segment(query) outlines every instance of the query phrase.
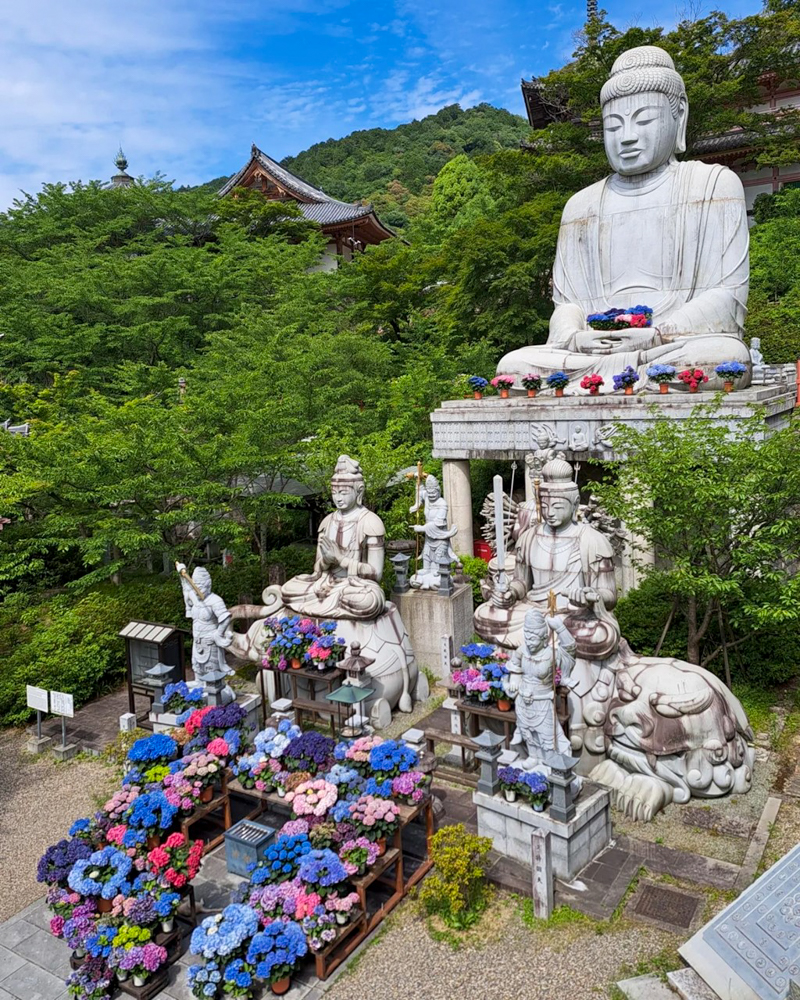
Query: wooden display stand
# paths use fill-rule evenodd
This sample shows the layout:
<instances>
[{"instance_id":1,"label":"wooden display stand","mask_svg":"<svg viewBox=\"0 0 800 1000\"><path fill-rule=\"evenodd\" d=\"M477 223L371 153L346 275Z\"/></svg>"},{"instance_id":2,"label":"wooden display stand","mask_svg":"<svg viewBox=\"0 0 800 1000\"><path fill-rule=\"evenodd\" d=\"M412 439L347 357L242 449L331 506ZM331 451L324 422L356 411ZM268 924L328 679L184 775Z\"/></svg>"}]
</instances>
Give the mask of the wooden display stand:
<instances>
[{"instance_id":1,"label":"wooden display stand","mask_svg":"<svg viewBox=\"0 0 800 1000\"><path fill-rule=\"evenodd\" d=\"M190 829L203 819L220 828L220 834L205 842L204 854L208 853L222 843L224 832L231 827L231 810L228 786L228 774L226 769L221 772L221 781L220 792L208 803L199 805L193 812L181 820L180 831L187 840L192 839Z\"/></svg>"},{"instance_id":2,"label":"wooden display stand","mask_svg":"<svg viewBox=\"0 0 800 1000\"><path fill-rule=\"evenodd\" d=\"M432 800L429 795L419 803L412 805L397 803L400 818L389 848L364 875L347 879L359 896L361 913L357 918L338 930L336 938L315 956L317 977L322 981L349 956L427 873L432 865L429 855L434 826ZM235 779L229 784L232 791L258 800L258 812L274 810L283 813L291 814L291 805L275 793L243 788ZM417 820L424 824L424 855L420 857L409 850L408 838L409 826ZM379 887L389 891L389 897L378 904L374 897ZM414 871L407 875L405 861L417 862ZM370 903L374 912L370 916Z\"/></svg>"}]
</instances>

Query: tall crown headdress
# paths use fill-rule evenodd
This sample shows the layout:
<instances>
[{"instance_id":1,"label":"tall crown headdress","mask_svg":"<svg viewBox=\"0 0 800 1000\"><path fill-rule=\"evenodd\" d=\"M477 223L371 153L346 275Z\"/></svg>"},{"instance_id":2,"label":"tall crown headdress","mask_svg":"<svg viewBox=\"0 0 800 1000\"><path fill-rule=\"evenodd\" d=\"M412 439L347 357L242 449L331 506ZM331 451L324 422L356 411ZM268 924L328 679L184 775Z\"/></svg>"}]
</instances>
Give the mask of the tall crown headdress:
<instances>
[{"instance_id":1,"label":"tall crown headdress","mask_svg":"<svg viewBox=\"0 0 800 1000\"><path fill-rule=\"evenodd\" d=\"M359 462L346 455L340 455L337 461L331 481L358 483L363 483L364 480L362 471Z\"/></svg>"},{"instance_id":2,"label":"tall crown headdress","mask_svg":"<svg viewBox=\"0 0 800 1000\"><path fill-rule=\"evenodd\" d=\"M540 487L542 494L550 496L563 496L573 500L579 496L579 489L573 478L573 468L566 460L556 458L545 464L542 470L542 480Z\"/></svg>"},{"instance_id":3,"label":"tall crown headdress","mask_svg":"<svg viewBox=\"0 0 800 1000\"><path fill-rule=\"evenodd\" d=\"M639 46L626 51L614 61L609 78L602 88L600 96L601 107L613 99L648 92L662 93L668 98L673 117L677 118L680 100L686 101L686 93L683 79L675 69L673 60L665 50L655 46Z\"/></svg>"}]
</instances>

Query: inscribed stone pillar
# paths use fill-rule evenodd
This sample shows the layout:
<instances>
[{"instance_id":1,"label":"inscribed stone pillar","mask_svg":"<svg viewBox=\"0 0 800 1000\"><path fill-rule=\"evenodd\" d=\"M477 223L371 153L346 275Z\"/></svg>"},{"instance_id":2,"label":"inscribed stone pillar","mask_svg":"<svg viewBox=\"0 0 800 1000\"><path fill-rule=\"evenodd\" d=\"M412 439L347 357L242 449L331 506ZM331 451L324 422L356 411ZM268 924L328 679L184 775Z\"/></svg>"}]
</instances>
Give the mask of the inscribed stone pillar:
<instances>
[{"instance_id":1,"label":"inscribed stone pillar","mask_svg":"<svg viewBox=\"0 0 800 1000\"><path fill-rule=\"evenodd\" d=\"M448 505L451 525L458 527L458 531L452 542L456 553L473 556L473 531L472 504L469 460L455 460L445 459L443 463L443 478L444 496Z\"/></svg>"}]
</instances>

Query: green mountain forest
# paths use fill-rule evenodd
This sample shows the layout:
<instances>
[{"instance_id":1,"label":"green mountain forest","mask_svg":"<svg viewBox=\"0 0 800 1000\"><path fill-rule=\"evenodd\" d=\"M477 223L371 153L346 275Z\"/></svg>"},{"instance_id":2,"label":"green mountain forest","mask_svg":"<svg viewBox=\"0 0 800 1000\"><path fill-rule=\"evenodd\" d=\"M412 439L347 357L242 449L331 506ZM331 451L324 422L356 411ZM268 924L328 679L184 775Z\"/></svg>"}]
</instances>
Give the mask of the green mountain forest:
<instances>
[{"instance_id":1,"label":"green mountain forest","mask_svg":"<svg viewBox=\"0 0 800 1000\"><path fill-rule=\"evenodd\" d=\"M737 124L751 129L760 165L798 162L798 127L792 114L770 129L747 112L764 68L800 79L800 15L795 4L769 0L761 14L737 21L716 12L667 32L657 28L619 30L601 18L588 26L569 65L546 77L547 94L567 109L566 119L532 136L521 119L500 109L448 107L420 122L330 140L286 161L291 168L338 197L373 199L388 224L403 228L403 239L386 241L330 274L313 271L323 240L294 210L254 194L220 202L214 184L178 190L159 177L124 189L66 181L21 198L0 219L0 419L30 425L30 437L0 432L0 723L25 720L24 682L72 691L81 701L119 681L123 667L117 631L131 617L180 623L183 609L171 565L211 559L215 589L231 603L257 595L277 563L290 575L310 568L310 520L326 509L326 485L337 454L346 450L360 459L368 482L367 502L384 518L390 540L406 536L411 487L395 473L421 459L433 471L429 414L442 400L464 396L468 375L492 376L498 356L517 346L545 341L550 311L550 275L561 211L569 196L608 171L596 128L598 93L614 59L624 48L653 41L666 46L685 75L696 134ZM747 584L705 564L703 551L684 545L694 555L632 596L640 649L654 646L666 622L670 647L679 651L699 602L723 609L732 630L742 629L733 672L768 683L794 669L797 599L783 575L767 570L777 538L790 564L796 541L785 518L769 543L750 549ZM749 332L760 334L767 362L793 362L800 353L800 191L790 189L759 204L753 236ZM654 453L664 462L683 461L685 443L664 439ZM796 504L792 482L774 479L774 454L768 493ZM473 464L475 502L496 469ZM713 629L691 647L699 658L715 655ZM772 637L769 669L757 637L766 628ZM734 492L716 510L738 510ZM685 485L670 474L666 486L685 492ZM687 517L705 506L699 501L686 507ZM219 552L233 559L223 571Z\"/></svg>"}]
</instances>

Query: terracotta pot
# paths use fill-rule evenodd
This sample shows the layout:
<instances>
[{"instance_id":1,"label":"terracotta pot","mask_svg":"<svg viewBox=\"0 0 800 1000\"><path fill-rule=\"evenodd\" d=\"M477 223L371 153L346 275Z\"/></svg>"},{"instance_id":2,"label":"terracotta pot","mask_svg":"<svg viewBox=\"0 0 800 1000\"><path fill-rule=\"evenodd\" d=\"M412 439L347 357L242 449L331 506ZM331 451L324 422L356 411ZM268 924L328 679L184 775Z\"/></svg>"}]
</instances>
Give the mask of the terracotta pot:
<instances>
[{"instance_id":1,"label":"terracotta pot","mask_svg":"<svg viewBox=\"0 0 800 1000\"><path fill-rule=\"evenodd\" d=\"M531 398L532 398L536 397L537 393L537 389L528 389L527 392L527 396Z\"/></svg>"},{"instance_id":2,"label":"terracotta pot","mask_svg":"<svg viewBox=\"0 0 800 1000\"><path fill-rule=\"evenodd\" d=\"M202 791L200 797L200 802L207 803L211 802L214 796L214 789L212 785L207 785Z\"/></svg>"},{"instance_id":3,"label":"terracotta pot","mask_svg":"<svg viewBox=\"0 0 800 1000\"><path fill-rule=\"evenodd\" d=\"M689 389L690 393L696 393L698 390L698 386L691 386L690 384Z\"/></svg>"},{"instance_id":4,"label":"terracotta pot","mask_svg":"<svg viewBox=\"0 0 800 1000\"><path fill-rule=\"evenodd\" d=\"M564 395L564 389L562 388L556 388L555 391L555 396L558 397L563 397Z\"/></svg>"},{"instance_id":5,"label":"terracotta pot","mask_svg":"<svg viewBox=\"0 0 800 1000\"><path fill-rule=\"evenodd\" d=\"M595 396L599 394L599 387L590 387L589 391L590 395Z\"/></svg>"},{"instance_id":6,"label":"terracotta pot","mask_svg":"<svg viewBox=\"0 0 800 1000\"><path fill-rule=\"evenodd\" d=\"M280 995L285 994L289 989L291 981L291 976L287 976L270 984L270 988L273 994Z\"/></svg>"},{"instance_id":7,"label":"terracotta pot","mask_svg":"<svg viewBox=\"0 0 800 1000\"><path fill-rule=\"evenodd\" d=\"M482 397L482 392L475 389L473 393L474 399L480 400Z\"/></svg>"},{"instance_id":8,"label":"terracotta pot","mask_svg":"<svg viewBox=\"0 0 800 1000\"><path fill-rule=\"evenodd\" d=\"M500 398L509 398L509 390L506 388L501 388L500 391Z\"/></svg>"},{"instance_id":9,"label":"terracotta pot","mask_svg":"<svg viewBox=\"0 0 800 1000\"><path fill-rule=\"evenodd\" d=\"M624 394L627 395L632 395L633 393L633 386L625 386L624 389Z\"/></svg>"},{"instance_id":10,"label":"terracotta pot","mask_svg":"<svg viewBox=\"0 0 800 1000\"><path fill-rule=\"evenodd\" d=\"M111 911L112 907L112 901L101 897L98 897L96 906L98 913L107 913Z\"/></svg>"},{"instance_id":11,"label":"terracotta pot","mask_svg":"<svg viewBox=\"0 0 800 1000\"><path fill-rule=\"evenodd\" d=\"M291 669L299 669L302 665L302 661L298 658L292 658L290 662Z\"/></svg>"},{"instance_id":12,"label":"terracotta pot","mask_svg":"<svg viewBox=\"0 0 800 1000\"><path fill-rule=\"evenodd\" d=\"M147 837L146 844L148 850L153 850L161 845L161 838L160 834L154 834Z\"/></svg>"},{"instance_id":13,"label":"terracotta pot","mask_svg":"<svg viewBox=\"0 0 800 1000\"><path fill-rule=\"evenodd\" d=\"M386 853L387 845L387 841L385 837L377 839L376 844L378 848L378 856L382 856Z\"/></svg>"},{"instance_id":14,"label":"terracotta pot","mask_svg":"<svg viewBox=\"0 0 800 1000\"><path fill-rule=\"evenodd\" d=\"M723 387L726 393L732 392L734 388L734 383L731 381L725 381Z\"/></svg>"},{"instance_id":15,"label":"terracotta pot","mask_svg":"<svg viewBox=\"0 0 800 1000\"><path fill-rule=\"evenodd\" d=\"M659 383L659 390L660 394L667 394L669 391L669 386L667 382Z\"/></svg>"},{"instance_id":16,"label":"terracotta pot","mask_svg":"<svg viewBox=\"0 0 800 1000\"><path fill-rule=\"evenodd\" d=\"M497 707L499 711L506 712L510 711L512 707L511 701L507 699L498 699L497 703Z\"/></svg>"}]
</instances>

